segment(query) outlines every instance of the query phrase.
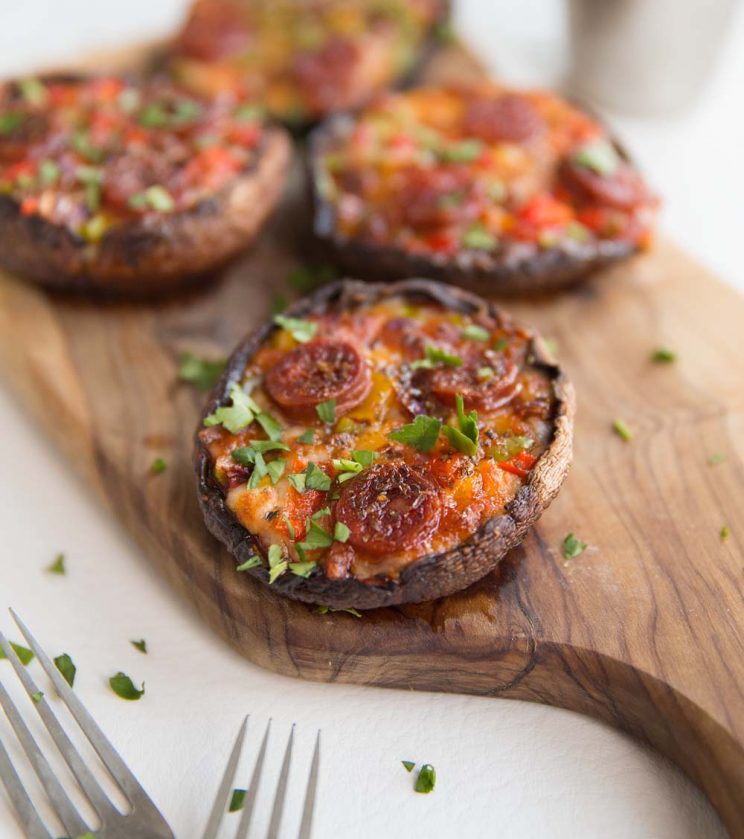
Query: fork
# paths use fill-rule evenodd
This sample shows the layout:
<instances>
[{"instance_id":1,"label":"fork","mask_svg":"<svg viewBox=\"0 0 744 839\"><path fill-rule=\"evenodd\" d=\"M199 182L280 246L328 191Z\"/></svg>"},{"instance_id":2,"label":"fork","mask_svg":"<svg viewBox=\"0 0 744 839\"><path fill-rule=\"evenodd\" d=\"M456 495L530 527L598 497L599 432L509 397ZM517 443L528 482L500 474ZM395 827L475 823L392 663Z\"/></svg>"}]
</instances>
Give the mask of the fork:
<instances>
[{"instance_id":1,"label":"fork","mask_svg":"<svg viewBox=\"0 0 744 839\"><path fill-rule=\"evenodd\" d=\"M94 830L88 825L68 796L9 695L0 681L0 703L54 810L69 836L102 839L175 839L172 831L154 804L73 691L16 613L11 609L11 615L61 698L129 803L130 810L123 813L115 806L100 785L61 725L47 700L4 636L0 632L0 646L14 669L41 719L100 821L100 827ZM0 737L0 777L16 810L21 826L29 839L53 839L30 798Z\"/></svg>"},{"instance_id":2,"label":"fork","mask_svg":"<svg viewBox=\"0 0 744 839\"><path fill-rule=\"evenodd\" d=\"M203 835L203 839L216 839L226 810L248 725L248 715L242 723L235 741ZM247 839L254 806L258 791L271 725L270 719L266 727L243 803L241 817L235 832L235 839ZM291 761L294 732L293 724L286 746L276 790L266 839L277 839L282 816ZM310 839L319 769L320 753L320 730L318 730L310 769L298 839Z\"/></svg>"}]
</instances>

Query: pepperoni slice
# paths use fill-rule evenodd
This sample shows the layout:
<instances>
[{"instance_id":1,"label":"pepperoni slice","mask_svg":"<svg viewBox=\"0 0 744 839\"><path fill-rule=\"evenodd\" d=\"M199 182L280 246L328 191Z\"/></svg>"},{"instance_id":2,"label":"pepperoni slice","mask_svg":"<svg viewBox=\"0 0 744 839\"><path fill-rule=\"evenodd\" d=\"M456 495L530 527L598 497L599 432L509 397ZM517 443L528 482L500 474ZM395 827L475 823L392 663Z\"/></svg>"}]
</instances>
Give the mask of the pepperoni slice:
<instances>
[{"instance_id":1,"label":"pepperoni slice","mask_svg":"<svg viewBox=\"0 0 744 839\"><path fill-rule=\"evenodd\" d=\"M513 361L502 356L491 358L489 353L479 360L471 359L460 367L440 367L431 371L429 386L432 394L440 401L451 406L456 405L456 396L461 394L466 411L473 408L478 410L493 411L509 403L518 392L519 386L517 382L518 366ZM487 378L479 377L479 371L488 366L494 372Z\"/></svg>"},{"instance_id":2,"label":"pepperoni slice","mask_svg":"<svg viewBox=\"0 0 744 839\"><path fill-rule=\"evenodd\" d=\"M578 198L587 202L601 204L622 210L631 209L646 198L646 188L639 174L627 163L621 162L616 170L610 175L602 175L587 167L567 159L560 168L559 176L564 185Z\"/></svg>"},{"instance_id":3,"label":"pepperoni slice","mask_svg":"<svg viewBox=\"0 0 744 839\"><path fill-rule=\"evenodd\" d=\"M316 418L315 409L317 405L331 399L336 399L336 415L340 416L359 404L367 395L371 386L371 376L369 368L361 354L347 341L317 340L292 350L266 372L265 384L269 395L286 412L299 419L311 420Z\"/></svg>"},{"instance_id":4,"label":"pepperoni slice","mask_svg":"<svg viewBox=\"0 0 744 839\"><path fill-rule=\"evenodd\" d=\"M471 198L472 186L471 179L466 170L461 168L451 169L424 169L414 168L399 174L395 187L399 197L395 204L395 210L400 216L399 221L416 229L434 229L460 221L474 220L478 213L478 208Z\"/></svg>"},{"instance_id":5,"label":"pepperoni slice","mask_svg":"<svg viewBox=\"0 0 744 839\"><path fill-rule=\"evenodd\" d=\"M410 549L424 541L436 530L440 518L442 506L437 485L423 473L415 471L402 460L394 460L373 465L344 485L335 508L335 520L345 523L350 530L348 542L356 549L379 555Z\"/></svg>"},{"instance_id":6,"label":"pepperoni slice","mask_svg":"<svg viewBox=\"0 0 744 839\"><path fill-rule=\"evenodd\" d=\"M472 100L466 108L463 120L463 129L465 133L490 143L503 142L523 142L533 138L544 131L545 125L543 118L533 103L524 96L516 94L504 94L496 98L477 98Z\"/></svg>"}]
</instances>

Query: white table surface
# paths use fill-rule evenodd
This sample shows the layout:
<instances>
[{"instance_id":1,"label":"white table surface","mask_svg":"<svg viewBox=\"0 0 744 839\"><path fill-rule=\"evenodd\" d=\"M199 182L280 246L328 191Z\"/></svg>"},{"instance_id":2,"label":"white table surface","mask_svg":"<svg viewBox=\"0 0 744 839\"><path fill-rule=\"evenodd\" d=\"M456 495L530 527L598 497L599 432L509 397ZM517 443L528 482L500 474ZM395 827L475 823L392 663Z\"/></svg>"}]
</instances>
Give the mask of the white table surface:
<instances>
[{"instance_id":1,"label":"white table surface","mask_svg":"<svg viewBox=\"0 0 744 839\"><path fill-rule=\"evenodd\" d=\"M273 717L275 736L266 778L278 772L280 742L297 722L296 755L283 837L296 835L302 787L316 728L323 728L323 760L315 836L398 837L602 837L606 839L695 839L724 836L724 830L702 795L668 762L606 726L568 712L514 701L301 683L260 670L225 647L170 590L114 521L101 509L34 427L28 424L5 390L0 389L0 629L18 640L4 607L13 604L51 653L70 652L78 666L77 691L167 815L179 839L197 837L240 719L250 711L254 723L248 738L254 747L267 718ZM681 117L648 121L610 114L665 199L663 227L727 280L744 289L739 250L742 227L744 120L740 97L744 73L744 15L739 14L703 102ZM0 73L20 72L97 46L112 46L166 32L181 13L184 0L107 0L5 0L0 7ZM459 26L504 77L518 83L545 83L556 79L555 31L559 28L559 3L552 0L462 1ZM400 759L432 762L438 770L438 786L431 796L415 795ZM146 696L138 703L125 703L110 692L106 679L120 669L146 683ZM0 839L20 837L4 795L0 793ZM55 578L42 570L60 549L67 554L68 576ZM255 835L263 835L270 808L269 783L260 795ZM130 646L129 639L146 638L151 652L145 657ZM8 726L0 718L0 737L7 741Z\"/></svg>"}]
</instances>

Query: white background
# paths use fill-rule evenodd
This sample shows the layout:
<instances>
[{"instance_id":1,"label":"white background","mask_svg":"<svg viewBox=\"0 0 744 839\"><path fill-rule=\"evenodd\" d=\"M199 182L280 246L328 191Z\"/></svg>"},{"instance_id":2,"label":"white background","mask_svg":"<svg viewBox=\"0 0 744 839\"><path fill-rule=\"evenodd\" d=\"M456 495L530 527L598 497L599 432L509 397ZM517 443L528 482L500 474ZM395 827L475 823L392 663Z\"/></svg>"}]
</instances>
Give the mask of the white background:
<instances>
[{"instance_id":1,"label":"white background","mask_svg":"<svg viewBox=\"0 0 744 839\"><path fill-rule=\"evenodd\" d=\"M724 836L722 828L702 795L665 761L605 726L564 711L510 701L307 684L260 671L231 652L181 604L113 521L102 511L33 427L29 427L5 391L0 388L0 628L17 640L3 607L14 605L53 654L69 651L79 668L76 689L166 814L179 839L199 836L231 742L244 713L252 713L251 746L270 716L275 730L269 773L278 771L279 747L292 722L297 722L297 748L284 836L296 835L303 782L316 727L323 728L323 764L315 836L400 837L579 837L677 839ZM609 114L664 198L663 228L725 279L744 289L741 262L744 125L741 92L744 81L744 15L739 13L702 101L680 117L648 120ZM0 73L21 72L92 48L114 46L166 33L182 12L183 0L4 0L0 5ZM551 83L559 80L561 5L557 0L462 0L459 27L501 76L516 83ZM438 770L437 790L430 796L415 795L400 759L432 762ZM125 703L108 691L107 678L119 669L146 683L146 696L138 703ZM0 795L0 839L20 837L4 797ZM68 554L68 576L55 578L42 570L60 549ZM262 835L270 808L269 783L260 797L255 836ZM143 657L127 641L143 636L151 650ZM6 686L11 680L7 662L0 671ZM7 725L0 719L0 737L6 739Z\"/></svg>"}]
</instances>

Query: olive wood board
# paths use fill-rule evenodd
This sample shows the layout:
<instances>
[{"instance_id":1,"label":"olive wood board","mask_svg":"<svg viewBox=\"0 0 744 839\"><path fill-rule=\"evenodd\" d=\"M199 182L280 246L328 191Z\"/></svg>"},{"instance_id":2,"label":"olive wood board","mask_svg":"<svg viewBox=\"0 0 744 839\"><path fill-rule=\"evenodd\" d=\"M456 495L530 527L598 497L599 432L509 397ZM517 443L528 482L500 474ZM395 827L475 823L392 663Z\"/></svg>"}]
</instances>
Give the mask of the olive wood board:
<instances>
[{"instance_id":1,"label":"olive wood board","mask_svg":"<svg viewBox=\"0 0 744 839\"><path fill-rule=\"evenodd\" d=\"M566 293L533 301L507 302L506 306L554 340L578 393L574 465L562 492L527 539L492 574L464 592L438 601L368 612L360 619L343 613L320 615L311 607L289 601L234 570L235 563L206 531L199 513L191 464L192 436L203 395L175 381L180 351L222 356L270 311L271 296L282 289L289 269L307 258L307 209L301 164L296 163L285 201L254 251L205 291L158 304L104 305L48 295L10 276L0 276L0 369L5 382L178 590L223 638L254 663L280 673L313 680L499 696L543 702L590 714L639 737L673 759L707 793L732 835L744 837L744 355L742 351L744 299L662 238L651 251ZM429 80L481 73L467 53L455 46L440 51L424 71ZM581 556L564 560L560 543L570 530L591 545ZM678 351L675 364L651 364L649 353L659 343ZM629 443L612 432L613 419L624 418L635 434ZM163 475L148 474L155 456L169 462ZM146 51L138 50L117 58L132 66ZM715 451L726 456L717 466L707 462ZM725 523L731 531L727 541L719 535Z\"/></svg>"}]
</instances>

